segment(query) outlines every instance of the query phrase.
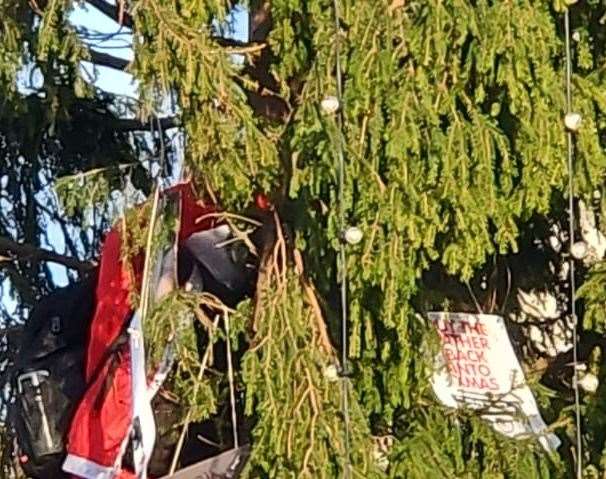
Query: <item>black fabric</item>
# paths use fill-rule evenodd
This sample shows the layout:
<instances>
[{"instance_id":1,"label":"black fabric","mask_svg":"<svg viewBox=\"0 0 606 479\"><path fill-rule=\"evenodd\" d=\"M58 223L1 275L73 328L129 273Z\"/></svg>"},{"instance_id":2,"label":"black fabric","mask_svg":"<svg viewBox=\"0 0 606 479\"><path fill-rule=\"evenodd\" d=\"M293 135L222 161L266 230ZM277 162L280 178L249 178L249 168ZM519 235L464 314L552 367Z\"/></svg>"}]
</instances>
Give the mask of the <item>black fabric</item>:
<instances>
[{"instance_id":1,"label":"black fabric","mask_svg":"<svg viewBox=\"0 0 606 479\"><path fill-rule=\"evenodd\" d=\"M235 253L233 260L231 252L235 252L235 248L230 249L228 254L225 255L225 261L232 262L231 268L239 272L235 278L226 279L221 277L196 258L196 255L203 255L205 252L198 252L194 253L186 247L180 249L178 256L178 267L180 283L186 282L195 271L198 274L201 281L202 290L215 296L225 304L230 307L234 307L246 297L251 296L254 290L257 268L254 257L249 254L241 258L237 258Z\"/></svg>"},{"instance_id":2,"label":"black fabric","mask_svg":"<svg viewBox=\"0 0 606 479\"><path fill-rule=\"evenodd\" d=\"M83 282L60 289L43 298L33 310L26 325L15 363L15 372L13 380L15 399L11 407L10 416L19 449L20 462L27 477L44 479L67 477L60 471L65 454L64 440L74 411L85 389L84 371L85 349L88 331L94 308L94 295L96 278L92 277Z\"/></svg>"}]
</instances>

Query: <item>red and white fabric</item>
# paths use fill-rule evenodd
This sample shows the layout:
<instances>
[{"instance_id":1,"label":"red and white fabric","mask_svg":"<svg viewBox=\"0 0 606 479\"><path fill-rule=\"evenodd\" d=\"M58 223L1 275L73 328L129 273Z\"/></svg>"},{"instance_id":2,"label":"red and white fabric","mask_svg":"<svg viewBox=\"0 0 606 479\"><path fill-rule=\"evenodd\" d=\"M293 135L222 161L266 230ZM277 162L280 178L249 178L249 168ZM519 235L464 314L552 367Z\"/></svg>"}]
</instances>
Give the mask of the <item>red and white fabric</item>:
<instances>
[{"instance_id":1,"label":"red and white fabric","mask_svg":"<svg viewBox=\"0 0 606 479\"><path fill-rule=\"evenodd\" d=\"M108 234L103 245L96 296L96 307L91 326L87 348L86 377L89 386L74 415L68 436L67 456L62 468L67 472L84 479L123 479L136 477L133 473L122 469L121 461L132 427L133 417L139 416L142 430L147 437L155 435L149 402L170 368L165 360L158 368L156 375L149 382L144 360L145 356L140 322L129 299L132 288L140 286L144 260L142 255L131 260L130 269L124 262L122 256L122 235L117 225ZM214 205L197 201L190 184L182 184L168 190L163 194L178 194L181 198L181 216L179 236L179 243L183 243L194 233L211 228L214 224L213 214L202 221L198 221L200 217L216 211ZM127 341L116 346L116 341L130 325L131 330ZM148 441L143 444L143 450L149 459L151 450ZM138 469L146 466L140 463ZM137 399L133 402L133 393Z\"/></svg>"}]
</instances>

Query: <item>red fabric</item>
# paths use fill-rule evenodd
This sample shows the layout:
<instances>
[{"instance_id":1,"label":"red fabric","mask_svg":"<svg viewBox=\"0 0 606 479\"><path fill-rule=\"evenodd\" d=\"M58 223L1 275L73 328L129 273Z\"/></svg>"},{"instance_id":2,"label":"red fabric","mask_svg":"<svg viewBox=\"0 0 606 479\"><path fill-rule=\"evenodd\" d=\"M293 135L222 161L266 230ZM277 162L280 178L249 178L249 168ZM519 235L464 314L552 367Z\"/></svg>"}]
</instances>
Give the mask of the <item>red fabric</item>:
<instances>
[{"instance_id":1,"label":"red fabric","mask_svg":"<svg viewBox=\"0 0 606 479\"><path fill-rule=\"evenodd\" d=\"M271 204L268 197L263 193L257 193L255 196L255 203L258 208L262 210L268 210Z\"/></svg>"},{"instance_id":2,"label":"red fabric","mask_svg":"<svg viewBox=\"0 0 606 479\"><path fill-rule=\"evenodd\" d=\"M106 237L103 247L99 272L99 276L96 294L96 307L89 335L89 341L87 349L86 374L86 381L90 382L95 371L99 368L107 347L113 343L121 332L126 318L132 310L128 299L130 290L133 285L121 259L121 232L115 226ZM141 259L133 264L135 273L140 273L142 269Z\"/></svg>"},{"instance_id":3,"label":"red fabric","mask_svg":"<svg viewBox=\"0 0 606 479\"><path fill-rule=\"evenodd\" d=\"M131 316L134 306L129 303L129 295L133 285L130 276L121 259L121 234L117 225L107 235L102 250L96 296L96 307L91 325L87 350L86 379L90 384L74 415L68 437L68 455L85 459L106 468L114 467L131 424L131 393L130 356L127 345L108 355L108 349L124 329ZM180 243L196 232L212 227L216 220L213 216L202 222L195 221L200 217L216 211L216 207L197 201L190 184L182 184L164 192L164 194L181 194L181 222L179 236ZM143 257L137 257L132 264L138 288L143 268ZM122 479L133 477L128 471L123 471L118 477Z\"/></svg>"},{"instance_id":4,"label":"red fabric","mask_svg":"<svg viewBox=\"0 0 606 479\"><path fill-rule=\"evenodd\" d=\"M181 216L179 236L179 241L182 242L188 239L194 233L212 228L217 222L217 216L212 214L218 211L216 205L204 200L197 198L190 183L184 183L166 190L164 194L180 193L182 198L181 207Z\"/></svg>"}]
</instances>

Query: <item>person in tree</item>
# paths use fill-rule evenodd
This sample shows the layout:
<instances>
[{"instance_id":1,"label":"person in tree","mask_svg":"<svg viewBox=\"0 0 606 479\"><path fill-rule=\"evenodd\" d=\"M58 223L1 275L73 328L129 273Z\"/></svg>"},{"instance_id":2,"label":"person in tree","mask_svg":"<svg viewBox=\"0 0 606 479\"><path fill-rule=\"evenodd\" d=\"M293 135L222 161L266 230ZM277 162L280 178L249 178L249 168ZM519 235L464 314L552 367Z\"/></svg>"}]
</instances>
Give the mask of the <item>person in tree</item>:
<instances>
[{"instance_id":1,"label":"person in tree","mask_svg":"<svg viewBox=\"0 0 606 479\"><path fill-rule=\"evenodd\" d=\"M0 152L0 283L18 299L17 320L2 306L3 317L19 324L39 295L55 287L49 261L66 264L73 280L96 258L102 236L129 205L151 194L158 180L168 183L181 172L228 213L243 212L258 191L267 192L277 222L287 230L262 257L254 299L241 303L231 317L231 337L239 352L234 381L251 425L251 452L241 477L491 477L536 478L604 475L604 408L601 391L605 321L602 228L604 173L604 7L596 2L481 1L281 0L248 2L248 40L233 40L228 14L237 6L228 1L85 0L86 6L115 21L117 31L132 35L132 61L104 52L96 34L74 28L69 16L78 3L72 0L0 1ZM433 396L430 379L436 352L436 332L424 313L434 310L473 312L500 312L545 419L563 443L555 454L547 454L536 441L507 439L495 432L474 411L447 409ZM229 395L226 377L203 377L198 384L204 394L190 394L199 361L195 341L183 342L171 394L196 420L212 416ZM129 72L138 83L136 103L97 90L89 84L81 66L90 64ZM571 51L573 106L583 123L574 122L572 172L567 159L566 43ZM64 234L66 250L48 251L47 224L53 220ZM569 256L568 214L576 214L573 237L586 244L587 255ZM592 386L580 391L581 418L575 417L574 369ZM147 234L131 213L124 218L135 245ZM569 300L571 263L579 290L575 319ZM199 302L173 296L171 307L196 312ZM344 232L352 226L364 234L356 244L343 243ZM150 352L162 348L167 336L148 335ZM170 324L168 302L155 318L157 326ZM579 368L572 368L572 327L576 331ZM19 87L25 70L38 80L27 91ZM169 140L175 130L185 139L183 150ZM563 25L565 13L570 17L569 36ZM173 99L170 113L160 107Z\"/></svg>"}]
</instances>

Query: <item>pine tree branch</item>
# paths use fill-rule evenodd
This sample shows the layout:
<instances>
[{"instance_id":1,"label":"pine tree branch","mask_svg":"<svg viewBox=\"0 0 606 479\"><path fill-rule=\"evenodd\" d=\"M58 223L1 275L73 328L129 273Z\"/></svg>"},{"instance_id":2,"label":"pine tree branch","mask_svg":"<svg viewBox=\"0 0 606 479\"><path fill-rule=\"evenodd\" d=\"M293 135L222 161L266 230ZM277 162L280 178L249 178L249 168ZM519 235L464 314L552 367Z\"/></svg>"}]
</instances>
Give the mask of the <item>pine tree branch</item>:
<instances>
[{"instance_id":1,"label":"pine tree branch","mask_svg":"<svg viewBox=\"0 0 606 479\"><path fill-rule=\"evenodd\" d=\"M80 260L76 258L56 253L52 251L37 247L30 244L16 242L8 238L0 236L0 258L1 256L0 267L3 261L12 261L10 260L38 262L46 261L60 264L72 269L82 272L87 271L95 267L95 263Z\"/></svg>"},{"instance_id":2,"label":"pine tree branch","mask_svg":"<svg viewBox=\"0 0 606 479\"><path fill-rule=\"evenodd\" d=\"M87 3L114 21L120 24L120 10L117 5L113 5L104 0L86 0ZM219 37L215 37L215 39L221 46L245 47L253 45L229 38ZM122 25L130 29L135 29L135 23L132 17L128 13L124 12L122 14L121 25Z\"/></svg>"},{"instance_id":3,"label":"pine tree branch","mask_svg":"<svg viewBox=\"0 0 606 479\"><path fill-rule=\"evenodd\" d=\"M159 118L151 117L147 121L142 121L138 119L130 118L118 118L106 112L90 110L89 113L98 116L103 122L106 127L118 132L127 132L148 131L158 129L165 131L172 128L177 128L181 126L181 122L179 116L171 116Z\"/></svg>"},{"instance_id":4,"label":"pine tree branch","mask_svg":"<svg viewBox=\"0 0 606 479\"><path fill-rule=\"evenodd\" d=\"M255 91L243 88L249 103L256 115L264 117L274 121L283 122L288 118L290 109L286 101L278 96L266 93L270 91L276 91L280 87L270 73L271 54L264 48L260 48L261 54L255 63L244 70L252 78L259 83L259 89ZM218 44L225 47L245 48L254 47L262 47L271 26L271 18L267 4L255 14L254 17L258 23L253 22L251 27L253 29L250 42L241 42L236 40L219 37L214 38ZM91 49L89 49L89 59L94 65L107 67L119 71L125 71L130 62L124 59ZM128 120L128 122L116 128L122 131L134 131L144 129L141 125ZM178 124L170 124L162 128L170 128Z\"/></svg>"},{"instance_id":5,"label":"pine tree branch","mask_svg":"<svg viewBox=\"0 0 606 479\"><path fill-rule=\"evenodd\" d=\"M223 47L230 47L236 49L256 49L260 50L266 45L265 42L255 42L257 41L245 42L220 36L213 36L212 39L219 45Z\"/></svg>"},{"instance_id":6,"label":"pine tree branch","mask_svg":"<svg viewBox=\"0 0 606 479\"><path fill-rule=\"evenodd\" d=\"M111 120L110 124L114 130L124 132L132 132L136 131L149 130L150 127L157 128L157 120L153 118L148 121L144 122L134 119L119 119ZM172 128L180 127L181 125L180 120L176 117L165 117L159 119L160 123L160 127L162 131Z\"/></svg>"},{"instance_id":7,"label":"pine tree branch","mask_svg":"<svg viewBox=\"0 0 606 479\"><path fill-rule=\"evenodd\" d=\"M584 362L589 360L595 347L599 347L603 350L606 349L606 337L593 331L579 331L578 358L578 362ZM572 371L573 357L572 349L568 351L560 353L552 359L550 361L548 366L542 375L551 377L561 379L564 370Z\"/></svg>"},{"instance_id":8,"label":"pine tree branch","mask_svg":"<svg viewBox=\"0 0 606 479\"><path fill-rule=\"evenodd\" d=\"M108 67L117 70L124 71L128 66L130 62L127 60L117 57L105 53L90 49L89 51L90 61L96 65Z\"/></svg>"},{"instance_id":9,"label":"pine tree branch","mask_svg":"<svg viewBox=\"0 0 606 479\"><path fill-rule=\"evenodd\" d=\"M257 91L245 90L248 101L256 114L280 122L286 122L290 112L290 107L284 99L275 95L268 94L266 92L279 91L280 86L271 73L271 64L274 56L269 48L264 48L253 62L244 68L244 73L258 83L259 87ZM251 7L249 18L249 42L260 44L265 43L273 25L270 2L262 1L255 8Z\"/></svg>"},{"instance_id":10,"label":"pine tree branch","mask_svg":"<svg viewBox=\"0 0 606 479\"><path fill-rule=\"evenodd\" d=\"M22 301L27 304L34 304L36 297L35 291L33 289L31 279L24 276L18 269L15 264L10 263L6 263L3 273L8 277L12 288L17 291ZM0 261L0 267L2 264Z\"/></svg>"},{"instance_id":11,"label":"pine tree branch","mask_svg":"<svg viewBox=\"0 0 606 479\"><path fill-rule=\"evenodd\" d=\"M134 26L134 22L132 18L128 13L124 12L120 16L120 10L118 5L114 5L110 4L104 0L86 0L86 2L111 19L132 30Z\"/></svg>"},{"instance_id":12,"label":"pine tree branch","mask_svg":"<svg viewBox=\"0 0 606 479\"><path fill-rule=\"evenodd\" d=\"M257 116L262 116L273 121L286 122L290 112L290 110L286 102L281 97L270 94L266 94L262 91L254 91L246 89L243 89L249 104Z\"/></svg>"},{"instance_id":13,"label":"pine tree branch","mask_svg":"<svg viewBox=\"0 0 606 479\"><path fill-rule=\"evenodd\" d=\"M123 71L127 68L130 62L122 58L113 56L109 54L91 49L89 49L89 53L90 61L96 65L103 66L118 70ZM264 43L252 42L248 43L235 40L227 39L221 37L217 37L216 40L219 45L227 48L257 50L261 51L264 47Z\"/></svg>"}]
</instances>

